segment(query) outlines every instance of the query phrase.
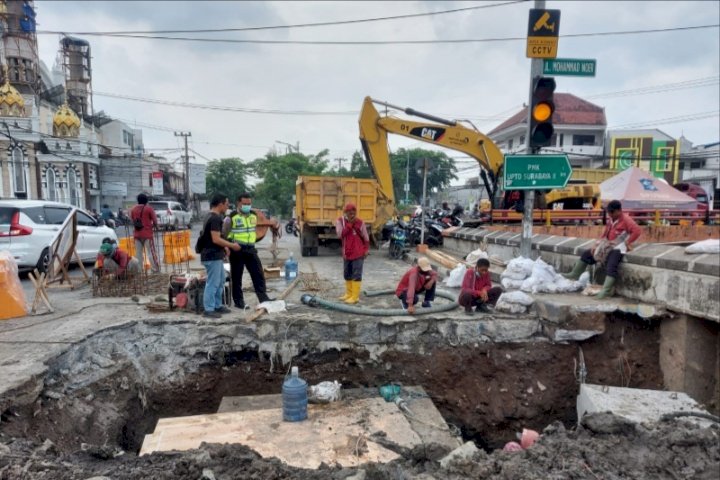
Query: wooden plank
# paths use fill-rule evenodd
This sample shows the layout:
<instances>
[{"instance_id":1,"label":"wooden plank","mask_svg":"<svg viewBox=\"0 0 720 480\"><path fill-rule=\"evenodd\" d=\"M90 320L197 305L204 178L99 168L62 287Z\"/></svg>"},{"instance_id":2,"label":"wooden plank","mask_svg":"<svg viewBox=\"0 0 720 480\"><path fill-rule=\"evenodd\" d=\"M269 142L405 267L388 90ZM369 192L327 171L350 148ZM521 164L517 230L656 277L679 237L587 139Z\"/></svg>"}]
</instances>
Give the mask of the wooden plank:
<instances>
[{"instance_id":1,"label":"wooden plank","mask_svg":"<svg viewBox=\"0 0 720 480\"><path fill-rule=\"evenodd\" d=\"M296 287L300 280L300 276L296 277L291 283L280 295L277 299L280 300L285 299L290 292ZM267 311L263 308L255 311L250 316L246 318L246 322L251 322L263 315Z\"/></svg>"},{"instance_id":2,"label":"wooden plank","mask_svg":"<svg viewBox=\"0 0 720 480\"><path fill-rule=\"evenodd\" d=\"M322 462L329 464L337 463L344 467L352 467L368 462L384 463L398 458L397 454L372 441L369 436L377 432L384 432L387 440L410 449L423 442L394 403L385 402L381 397L346 402L340 402L324 405L308 405L308 420L301 422L282 422L282 409L270 409L247 412L231 412L160 420L153 434L146 437L140 454L147 454L157 451L186 450L200 447L201 442L216 443L241 443L255 450L264 457L276 457L293 467L317 469Z\"/></svg>"}]
</instances>

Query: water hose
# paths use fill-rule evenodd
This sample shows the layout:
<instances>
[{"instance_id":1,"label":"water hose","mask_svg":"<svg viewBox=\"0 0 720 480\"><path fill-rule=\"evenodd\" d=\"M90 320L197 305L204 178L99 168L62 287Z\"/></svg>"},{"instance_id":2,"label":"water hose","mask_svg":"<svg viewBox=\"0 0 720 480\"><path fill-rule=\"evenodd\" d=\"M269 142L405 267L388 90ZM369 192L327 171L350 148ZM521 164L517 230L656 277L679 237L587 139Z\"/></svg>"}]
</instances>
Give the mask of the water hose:
<instances>
[{"instance_id":1,"label":"water hose","mask_svg":"<svg viewBox=\"0 0 720 480\"><path fill-rule=\"evenodd\" d=\"M435 296L451 300L451 302L433 306L428 308L417 307L415 311L415 315L410 315L404 308L369 308L331 301L315 295L307 294L302 295L301 300L303 304L315 307L321 307L342 312L360 315L375 316L409 316L440 313L455 310L458 306L456 299L457 294L453 294L449 292L439 290L435 292ZM388 289L377 291L367 291L363 292L364 296L369 297L373 297L382 295L395 294L395 290Z\"/></svg>"},{"instance_id":2,"label":"water hose","mask_svg":"<svg viewBox=\"0 0 720 480\"><path fill-rule=\"evenodd\" d=\"M667 413L661 416L661 420L666 421L676 418L685 417L696 417L706 419L712 421L716 423L720 423L720 417L705 412L689 411L678 411L676 412Z\"/></svg>"}]
</instances>

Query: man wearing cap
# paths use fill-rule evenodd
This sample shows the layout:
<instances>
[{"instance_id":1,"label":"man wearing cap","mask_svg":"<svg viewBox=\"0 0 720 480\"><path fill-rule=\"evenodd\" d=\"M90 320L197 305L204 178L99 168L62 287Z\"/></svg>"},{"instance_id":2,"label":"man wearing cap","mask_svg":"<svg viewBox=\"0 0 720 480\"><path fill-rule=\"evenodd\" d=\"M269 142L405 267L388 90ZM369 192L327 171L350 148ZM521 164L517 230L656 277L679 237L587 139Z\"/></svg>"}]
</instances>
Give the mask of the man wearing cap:
<instances>
[{"instance_id":1,"label":"man wearing cap","mask_svg":"<svg viewBox=\"0 0 720 480\"><path fill-rule=\"evenodd\" d=\"M350 304L358 303L360 294L364 260L367 255L369 247L369 236L363 221L357 217L357 210L355 204L347 203L344 209L344 214L336 222L336 232L342 243L342 252L344 263L345 294L338 299Z\"/></svg>"},{"instance_id":2,"label":"man wearing cap","mask_svg":"<svg viewBox=\"0 0 720 480\"><path fill-rule=\"evenodd\" d=\"M122 250L112 241L107 238L107 242L103 242L100 248L97 260L98 267L103 274L108 273L114 274L118 278L127 278L125 276L139 274L141 271L140 263L136 258L130 257L128 253Z\"/></svg>"},{"instance_id":3,"label":"man wearing cap","mask_svg":"<svg viewBox=\"0 0 720 480\"><path fill-rule=\"evenodd\" d=\"M396 289L396 295L401 300L403 308L407 309L408 313L415 314L415 306L419 300L419 294L424 292L424 300L422 304L422 308L428 308L432 306L431 302L434 301L436 285L437 274L432 268L428 258L422 257L417 260L417 265L409 269L403 276Z\"/></svg>"}]
</instances>

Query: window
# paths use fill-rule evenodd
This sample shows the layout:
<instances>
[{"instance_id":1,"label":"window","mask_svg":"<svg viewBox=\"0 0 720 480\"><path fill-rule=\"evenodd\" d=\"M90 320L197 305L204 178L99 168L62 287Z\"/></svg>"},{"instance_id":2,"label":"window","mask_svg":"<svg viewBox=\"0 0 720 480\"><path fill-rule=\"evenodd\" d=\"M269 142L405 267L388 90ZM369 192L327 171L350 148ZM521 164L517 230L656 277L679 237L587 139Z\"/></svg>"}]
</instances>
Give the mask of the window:
<instances>
[{"instance_id":1,"label":"window","mask_svg":"<svg viewBox=\"0 0 720 480\"><path fill-rule=\"evenodd\" d=\"M48 168L45 173L46 179L46 200L53 201L58 201L57 186L57 179L55 170L52 168Z\"/></svg>"},{"instance_id":2,"label":"window","mask_svg":"<svg viewBox=\"0 0 720 480\"><path fill-rule=\"evenodd\" d=\"M97 226L96 221L86 214L82 212L78 211L77 214L77 224L80 226Z\"/></svg>"},{"instance_id":3,"label":"window","mask_svg":"<svg viewBox=\"0 0 720 480\"><path fill-rule=\"evenodd\" d=\"M525 136L523 136L525 135L521 136L519 142L519 146L525 145Z\"/></svg>"},{"instance_id":4,"label":"window","mask_svg":"<svg viewBox=\"0 0 720 480\"><path fill-rule=\"evenodd\" d=\"M591 146L595 145L595 135L573 135L573 146Z\"/></svg>"},{"instance_id":5,"label":"window","mask_svg":"<svg viewBox=\"0 0 720 480\"><path fill-rule=\"evenodd\" d=\"M691 162L690 167L690 169L698 169L702 168L702 162L698 161L699 162Z\"/></svg>"},{"instance_id":6,"label":"window","mask_svg":"<svg viewBox=\"0 0 720 480\"><path fill-rule=\"evenodd\" d=\"M558 146L562 147L564 144L564 134L561 133L560 136L559 142Z\"/></svg>"},{"instance_id":7,"label":"window","mask_svg":"<svg viewBox=\"0 0 720 480\"><path fill-rule=\"evenodd\" d=\"M70 210L71 209L59 207L45 207L46 223L53 225L62 225L69 214Z\"/></svg>"},{"instance_id":8,"label":"window","mask_svg":"<svg viewBox=\"0 0 720 480\"><path fill-rule=\"evenodd\" d=\"M123 130L123 142L127 145L131 147L132 150L134 148L133 141L133 134L125 130Z\"/></svg>"},{"instance_id":9,"label":"window","mask_svg":"<svg viewBox=\"0 0 720 480\"><path fill-rule=\"evenodd\" d=\"M657 153L658 159L655 166L655 171L664 172L671 171L671 166L674 149L671 147L661 147L663 148L658 148Z\"/></svg>"},{"instance_id":10,"label":"window","mask_svg":"<svg viewBox=\"0 0 720 480\"><path fill-rule=\"evenodd\" d=\"M45 212L43 207L33 207L27 208L22 209L22 212L31 219L34 223L39 224L45 224L46 222L45 216Z\"/></svg>"},{"instance_id":11,"label":"window","mask_svg":"<svg viewBox=\"0 0 720 480\"><path fill-rule=\"evenodd\" d=\"M509 139L508 142L508 150L512 150L513 148L513 139Z\"/></svg>"},{"instance_id":12,"label":"window","mask_svg":"<svg viewBox=\"0 0 720 480\"><path fill-rule=\"evenodd\" d=\"M16 147L12 151L11 158L13 173L13 178L14 190L16 194L26 194L27 192L24 165L24 156L22 150Z\"/></svg>"},{"instance_id":13,"label":"window","mask_svg":"<svg viewBox=\"0 0 720 480\"><path fill-rule=\"evenodd\" d=\"M557 134L554 133L551 137L550 144L550 146L557 146Z\"/></svg>"},{"instance_id":14,"label":"window","mask_svg":"<svg viewBox=\"0 0 720 480\"><path fill-rule=\"evenodd\" d=\"M75 206L80 206L79 201L80 203L78 184L77 173L74 168L70 167L67 171L68 188L69 198L69 203Z\"/></svg>"}]
</instances>

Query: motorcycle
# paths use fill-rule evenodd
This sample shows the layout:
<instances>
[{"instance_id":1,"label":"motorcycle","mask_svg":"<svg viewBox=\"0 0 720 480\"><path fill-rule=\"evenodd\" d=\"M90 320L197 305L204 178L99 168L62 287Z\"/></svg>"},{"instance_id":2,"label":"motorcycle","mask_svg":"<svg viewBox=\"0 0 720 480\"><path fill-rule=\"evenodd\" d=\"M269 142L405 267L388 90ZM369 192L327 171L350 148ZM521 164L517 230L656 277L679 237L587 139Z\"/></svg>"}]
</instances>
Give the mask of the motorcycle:
<instances>
[{"instance_id":1,"label":"motorcycle","mask_svg":"<svg viewBox=\"0 0 720 480\"><path fill-rule=\"evenodd\" d=\"M394 225L390 236L389 253L390 258L397 259L401 259L406 251L408 251L406 244L408 237L408 225L400 219L395 225Z\"/></svg>"},{"instance_id":2,"label":"motorcycle","mask_svg":"<svg viewBox=\"0 0 720 480\"><path fill-rule=\"evenodd\" d=\"M296 220L295 218L292 218L286 223L285 228L285 232L289 234L293 234L295 237L299 236L299 232Z\"/></svg>"}]
</instances>

